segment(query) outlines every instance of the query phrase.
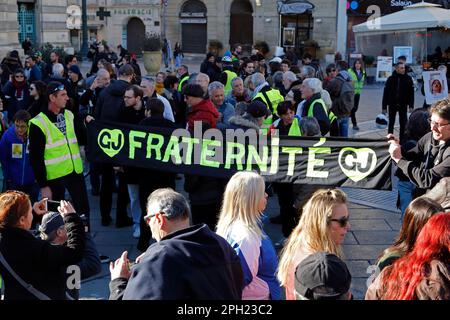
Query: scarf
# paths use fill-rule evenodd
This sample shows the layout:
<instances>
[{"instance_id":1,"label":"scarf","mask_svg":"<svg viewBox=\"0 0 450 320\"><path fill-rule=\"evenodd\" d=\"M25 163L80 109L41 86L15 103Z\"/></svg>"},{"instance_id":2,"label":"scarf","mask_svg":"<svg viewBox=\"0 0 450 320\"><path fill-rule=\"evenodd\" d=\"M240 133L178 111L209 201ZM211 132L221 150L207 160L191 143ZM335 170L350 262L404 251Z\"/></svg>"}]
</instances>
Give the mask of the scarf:
<instances>
[{"instance_id":1,"label":"scarf","mask_svg":"<svg viewBox=\"0 0 450 320\"><path fill-rule=\"evenodd\" d=\"M16 92L16 96L17 100L21 100L23 97L23 92L26 85L27 84L25 80L21 82L16 81L16 80L14 77L12 80L13 87L15 88Z\"/></svg>"}]
</instances>

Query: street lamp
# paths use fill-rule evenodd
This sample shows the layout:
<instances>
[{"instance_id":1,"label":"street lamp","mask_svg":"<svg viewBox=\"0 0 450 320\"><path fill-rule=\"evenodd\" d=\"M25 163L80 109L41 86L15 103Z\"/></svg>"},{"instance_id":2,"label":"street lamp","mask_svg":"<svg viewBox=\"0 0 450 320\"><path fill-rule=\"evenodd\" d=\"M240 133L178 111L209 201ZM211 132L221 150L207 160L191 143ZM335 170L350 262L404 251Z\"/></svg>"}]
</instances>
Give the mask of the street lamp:
<instances>
[{"instance_id":1,"label":"street lamp","mask_svg":"<svg viewBox=\"0 0 450 320\"><path fill-rule=\"evenodd\" d=\"M88 39L87 20L87 7L86 0L82 0L82 43L81 52L82 57L86 57L88 52Z\"/></svg>"}]
</instances>

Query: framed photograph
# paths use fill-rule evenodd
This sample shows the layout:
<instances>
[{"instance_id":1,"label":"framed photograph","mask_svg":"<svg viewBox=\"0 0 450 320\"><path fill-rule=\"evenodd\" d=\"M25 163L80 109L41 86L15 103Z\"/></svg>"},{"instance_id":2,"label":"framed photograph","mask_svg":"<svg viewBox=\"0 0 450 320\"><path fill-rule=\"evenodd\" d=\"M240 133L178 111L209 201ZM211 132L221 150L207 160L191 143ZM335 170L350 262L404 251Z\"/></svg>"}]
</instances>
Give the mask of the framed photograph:
<instances>
[{"instance_id":1,"label":"framed photograph","mask_svg":"<svg viewBox=\"0 0 450 320\"><path fill-rule=\"evenodd\" d=\"M284 28L283 29L283 46L286 47L294 47L295 45L295 28L286 27Z\"/></svg>"},{"instance_id":2,"label":"framed photograph","mask_svg":"<svg viewBox=\"0 0 450 320\"><path fill-rule=\"evenodd\" d=\"M378 56L377 59L377 66L376 81L379 82L384 82L388 79L387 78L391 76L393 71L392 63L393 61L393 57L383 56Z\"/></svg>"},{"instance_id":3,"label":"framed photograph","mask_svg":"<svg viewBox=\"0 0 450 320\"><path fill-rule=\"evenodd\" d=\"M426 101L427 104L432 104L440 100L444 99L448 97L448 85L446 75L443 71L426 71L422 73L424 84L424 89Z\"/></svg>"},{"instance_id":4,"label":"framed photograph","mask_svg":"<svg viewBox=\"0 0 450 320\"><path fill-rule=\"evenodd\" d=\"M413 63L412 48L413 47L407 46L394 46L393 51L394 49L394 61L397 62L397 58L401 56L405 56L406 58L406 62L407 64L411 64Z\"/></svg>"}]
</instances>

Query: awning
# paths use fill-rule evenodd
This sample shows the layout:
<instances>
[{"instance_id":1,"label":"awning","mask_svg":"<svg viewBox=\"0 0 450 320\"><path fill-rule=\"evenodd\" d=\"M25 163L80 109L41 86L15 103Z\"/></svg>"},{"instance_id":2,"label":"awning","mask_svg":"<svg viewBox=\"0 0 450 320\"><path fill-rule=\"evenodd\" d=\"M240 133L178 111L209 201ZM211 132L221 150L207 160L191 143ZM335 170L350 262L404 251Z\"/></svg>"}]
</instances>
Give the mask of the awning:
<instances>
[{"instance_id":1,"label":"awning","mask_svg":"<svg viewBox=\"0 0 450 320\"><path fill-rule=\"evenodd\" d=\"M305 0L286 0L282 1L278 1L277 3L278 9L278 13L282 15L291 15L300 14L311 11L311 10L315 8L315 6L311 3Z\"/></svg>"},{"instance_id":2,"label":"awning","mask_svg":"<svg viewBox=\"0 0 450 320\"><path fill-rule=\"evenodd\" d=\"M428 29L444 27L445 28L450 28L450 10L444 9L438 5L422 2L406 7L400 11L374 19L372 23L366 22L353 26L353 32L357 34L362 32L366 33L387 32L385 31L396 32L401 30L422 29Z\"/></svg>"}]
</instances>

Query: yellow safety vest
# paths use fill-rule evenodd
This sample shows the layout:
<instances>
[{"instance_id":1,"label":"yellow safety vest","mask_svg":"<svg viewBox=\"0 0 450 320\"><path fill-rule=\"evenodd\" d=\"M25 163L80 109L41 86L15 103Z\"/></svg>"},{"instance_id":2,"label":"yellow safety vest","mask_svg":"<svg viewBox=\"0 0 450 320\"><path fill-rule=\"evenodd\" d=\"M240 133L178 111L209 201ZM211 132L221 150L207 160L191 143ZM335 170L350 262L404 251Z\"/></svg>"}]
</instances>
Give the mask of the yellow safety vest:
<instances>
[{"instance_id":1,"label":"yellow safety vest","mask_svg":"<svg viewBox=\"0 0 450 320\"><path fill-rule=\"evenodd\" d=\"M277 117L278 116L277 112L277 108L278 104L284 101L283 97L277 89L272 89L270 90L265 92L265 93L270 101L267 101L264 94L260 91L252 100L259 98L265 103L267 107L272 113L272 115L268 116L264 121L262 127L263 130L268 130L272 124L273 122L273 115L274 113Z\"/></svg>"},{"instance_id":2,"label":"yellow safety vest","mask_svg":"<svg viewBox=\"0 0 450 320\"><path fill-rule=\"evenodd\" d=\"M292 123L288 133L288 136L302 136L302 132L300 127L299 122L297 117L295 117Z\"/></svg>"},{"instance_id":3,"label":"yellow safety vest","mask_svg":"<svg viewBox=\"0 0 450 320\"><path fill-rule=\"evenodd\" d=\"M74 115L69 110L65 110L64 114L66 125L66 136L58 129L54 123L50 121L46 115L42 112L32 119L30 121L42 130L46 138L46 142L44 154L44 158L47 180L53 180L68 175L75 171L78 175L83 172L83 166L77 139L76 136L74 126Z\"/></svg>"},{"instance_id":4,"label":"yellow safety vest","mask_svg":"<svg viewBox=\"0 0 450 320\"><path fill-rule=\"evenodd\" d=\"M328 116L329 122L330 120L330 126L337 118L333 112L332 111L328 111L324 101L320 98L313 101L310 106L307 115L309 117L314 117L313 114L313 108L315 104L315 103L319 103L323 108L325 112Z\"/></svg>"},{"instance_id":5,"label":"yellow safety vest","mask_svg":"<svg viewBox=\"0 0 450 320\"><path fill-rule=\"evenodd\" d=\"M225 96L231 93L232 91L232 86L231 81L235 78L239 76L234 72L229 70L228 70L223 71L227 74L227 82L224 88L224 90Z\"/></svg>"},{"instance_id":6,"label":"yellow safety vest","mask_svg":"<svg viewBox=\"0 0 450 320\"><path fill-rule=\"evenodd\" d=\"M180 92L182 92L184 82L186 82L189 78L190 77L186 75L186 76L181 79L178 86L178 92L182 93Z\"/></svg>"}]
</instances>

